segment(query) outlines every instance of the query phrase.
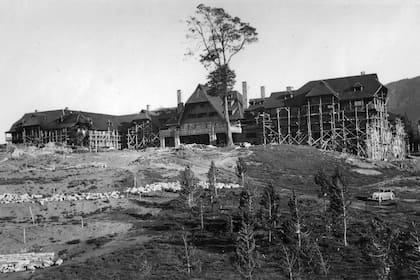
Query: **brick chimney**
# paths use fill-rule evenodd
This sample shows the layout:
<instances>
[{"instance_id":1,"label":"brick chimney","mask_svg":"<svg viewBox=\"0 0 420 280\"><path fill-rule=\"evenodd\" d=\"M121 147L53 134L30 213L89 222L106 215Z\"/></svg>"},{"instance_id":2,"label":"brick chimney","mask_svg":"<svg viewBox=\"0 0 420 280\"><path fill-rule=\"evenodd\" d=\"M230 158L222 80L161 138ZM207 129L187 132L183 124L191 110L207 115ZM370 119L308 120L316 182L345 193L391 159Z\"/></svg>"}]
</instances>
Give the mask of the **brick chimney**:
<instances>
[{"instance_id":1,"label":"brick chimney","mask_svg":"<svg viewBox=\"0 0 420 280\"><path fill-rule=\"evenodd\" d=\"M247 89L247 83L248 82L244 81L242 83L242 87L243 103L243 108L246 109L248 108L248 104Z\"/></svg>"},{"instance_id":2,"label":"brick chimney","mask_svg":"<svg viewBox=\"0 0 420 280\"><path fill-rule=\"evenodd\" d=\"M177 112L180 113L182 111L183 107L182 97L182 93L180 89L178 89L177 92Z\"/></svg>"},{"instance_id":3,"label":"brick chimney","mask_svg":"<svg viewBox=\"0 0 420 280\"><path fill-rule=\"evenodd\" d=\"M265 98L265 86L261 86L260 89L261 94L261 98Z\"/></svg>"}]
</instances>

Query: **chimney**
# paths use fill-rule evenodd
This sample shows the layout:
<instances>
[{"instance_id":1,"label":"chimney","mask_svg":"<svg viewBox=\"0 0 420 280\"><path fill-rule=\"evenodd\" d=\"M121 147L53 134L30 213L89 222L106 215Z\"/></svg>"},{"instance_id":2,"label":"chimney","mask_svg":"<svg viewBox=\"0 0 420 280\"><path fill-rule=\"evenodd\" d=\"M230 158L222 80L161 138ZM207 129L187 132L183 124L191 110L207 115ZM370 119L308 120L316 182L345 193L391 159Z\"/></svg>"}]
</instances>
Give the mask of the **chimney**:
<instances>
[{"instance_id":1,"label":"chimney","mask_svg":"<svg viewBox=\"0 0 420 280\"><path fill-rule=\"evenodd\" d=\"M179 114L182 110L183 109L182 94L181 90L178 89L177 92L177 111Z\"/></svg>"},{"instance_id":2,"label":"chimney","mask_svg":"<svg viewBox=\"0 0 420 280\"><path fill-rule=\"evenodd\" d=\"M178 89L177 92L177 104L183 103L182 102L182 94L180 89Z\"/></svg>"},{"instance_id":3,"label":"chimney","mask_svg":"<svg viewBox=\"0 0 420 280\"><path fill-rule=\"evenodd\" d=\"M243 103L243 108L246 109L248 108L248 104L247 89L247 83L248 82L244 81L242 83L242 87Z\"/></svg>"},{"instance_id":4,"label":"chimney","mask_svg":"<svg viewBox=\"0 0 420 280\"><path fill-rule=\"evenodd\" d=\"M365 75L365 71L361 71L361 73L360 73L362 76Z\"/></svg>"},{"instance_id":5,"label":"chimney","mask_svg":"<svg viewBox=\"0 0 420 280\"><path fill-rule=\"evenodd\" d=\"M287 92L291 92L293 89L293 87L291 86L287 86L286 89Z\"/></svg>"},{"instance_id":6,"label":"chimney","mask_svg":"<svg viewBox=\"0 0 420 280\"><path fill-rule=\"evenodd\" d=\"M149 112L150 112L150 105L148 105L150 104L146 105L146 111Z\"/></svg>"},{"instance_id":7,"label":"chimney","mask_svg":"<svg viewBox=\"0 0 420 280\"><path fill-rule=\"evenodd\" d=\"M260 88L261 94L261 98L265 98L265 86L261 86Z\"/></svg>"}]
</instances>

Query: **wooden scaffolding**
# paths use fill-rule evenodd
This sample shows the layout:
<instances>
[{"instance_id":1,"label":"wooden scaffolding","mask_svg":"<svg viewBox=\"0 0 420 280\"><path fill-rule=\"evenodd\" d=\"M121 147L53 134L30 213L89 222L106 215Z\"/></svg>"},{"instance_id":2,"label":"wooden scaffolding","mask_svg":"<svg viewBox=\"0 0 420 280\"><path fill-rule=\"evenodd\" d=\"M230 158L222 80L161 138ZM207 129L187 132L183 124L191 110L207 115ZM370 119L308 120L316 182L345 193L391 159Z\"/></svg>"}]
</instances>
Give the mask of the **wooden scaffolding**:
<instances>
[{"instance_id":1,"label":"wooden scaffolding","mask_svg":"<svg viewBox=\"0 0 420 280\"><path fill-rule=\"evenodd\" d=\"M405 156L406 146L406 136L402 122L398 119L395 125L390 124L386 107L386 98L378 96L367 102L363 100L359 101L340 102L335 96L321 96L309 99L303 107L284 107L276 108L273 112L260 114L259 119L262 125L263 143L295 144L300 145L305 144L325 150L332 150L351 153L356 155L380 160L397 159Z\"/></svg>"},{"instance_id":2,"label":"wooden scaffolding","mask_svg":"<svg viewBox=\"0 0 420 280\"><path fill-rule=\"evenodd\" d=\"M127 144L128 148L136 150L143 149L147 147L159 147L160 143L159 134L154 128L152 122L149 120L145 120L141 122L135 123L132 127L128 129L127 136Z\"/></svg>"},{"instance_id":3,"label":"wooden scaffolding","mask_svg":"<svg viewBox=\"0 0 420 280\"><path fill-rule=\"evenodd\" d=\"M49 142L67 144L69 140L69 136L67 128L51 130L43 130L38 127L33 128L23 128L22 135L22 143L26 145L33 145L51 143Z\"/></svg>"},{"instance_id":4,"label":"wooden scaffolding","mask_svg":"<svg viewBox=\"0 0 420 280\"><path fill-rule=\"evenodd\" d=\"M88 131L89 139L89 150L98 152L98 150L103 149L113 149L117 150L121 149L121 136L120 136L118 131L116 130L101 131L95 130L90 130Z\"/></svg>"}]
</instances>

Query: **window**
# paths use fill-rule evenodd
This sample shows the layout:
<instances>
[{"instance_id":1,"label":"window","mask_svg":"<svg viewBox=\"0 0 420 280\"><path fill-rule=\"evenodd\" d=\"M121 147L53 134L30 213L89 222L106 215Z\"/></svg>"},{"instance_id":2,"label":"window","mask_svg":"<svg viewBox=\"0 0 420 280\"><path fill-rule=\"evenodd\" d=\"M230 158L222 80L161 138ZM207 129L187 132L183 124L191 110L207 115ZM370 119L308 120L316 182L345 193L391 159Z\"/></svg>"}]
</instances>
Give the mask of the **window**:
<instances>
[{"instance_id":1,"label":"window","mask_svg":"<svg viewBox=\"0 0 420 280\"><path fill-rule=\"evenodd\" d=\"M360 91L364 90L363 89L363 85L359 82L358 82L354 84L353 87L353 92Z\"/></svg>"},{"instance_id":2,"label":"window","mask_svg":"<svg viewBox=\"0 0 420 280\"><path fill-rule=\"evenodd\" d=\"M357 107L362 107L363 105L363 101L361 100L356 100L358 101L354 101L354 106Z\"/></svg>"}]
</instances>

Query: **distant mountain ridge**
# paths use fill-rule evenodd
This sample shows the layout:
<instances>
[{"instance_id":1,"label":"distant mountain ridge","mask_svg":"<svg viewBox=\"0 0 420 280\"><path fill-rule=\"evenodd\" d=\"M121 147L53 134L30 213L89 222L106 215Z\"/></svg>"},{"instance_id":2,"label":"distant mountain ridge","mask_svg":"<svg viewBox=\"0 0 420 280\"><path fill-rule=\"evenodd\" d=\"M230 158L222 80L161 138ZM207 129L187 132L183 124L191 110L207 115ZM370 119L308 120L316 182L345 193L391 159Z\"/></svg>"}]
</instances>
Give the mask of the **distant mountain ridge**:
<instances>
[{"instance_id":1,"label":"distant mountain ridge","mask_svg":"<svg viewBox=\"0 0 420 280\"><path fill-rule=\"evenodd\" d=\"M387 84L389 100L388 101L388 110L393 113L404 115L406 115L411 122L413 128L415 127L420 119L420 76L412 78L404 79Z\"/></svg>"}]
</instances>

